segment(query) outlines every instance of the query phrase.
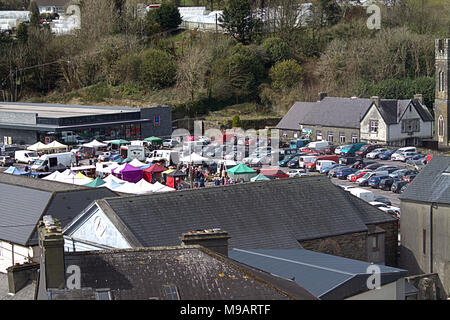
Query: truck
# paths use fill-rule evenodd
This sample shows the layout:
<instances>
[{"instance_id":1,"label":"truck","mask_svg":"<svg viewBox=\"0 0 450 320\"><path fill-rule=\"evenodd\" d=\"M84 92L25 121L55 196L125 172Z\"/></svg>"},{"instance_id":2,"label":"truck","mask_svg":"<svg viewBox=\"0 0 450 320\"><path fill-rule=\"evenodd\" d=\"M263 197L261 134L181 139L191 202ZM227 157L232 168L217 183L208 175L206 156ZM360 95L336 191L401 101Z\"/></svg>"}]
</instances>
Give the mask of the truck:
<instances>
[{"instance_id":1,"label":"truck","mask_svg":"<svg viewBox=\"0 0 450 320\"><path fill-rule=\"evenodd\" d=\"M305 167L307 169L313 171L317 169L319 172L320 168L318 169L316 168L318 160L329 160L335 162L333 163L338 163L339 159L340 158L336 155L325 155L321 156L317 156L315 160L315 161L307 163Z\"/></svg>"},{"instance_id":2,"label":"truck","mask_svg":"<svg viewBox=\"0 0 450 320\"><path fill-rule=\"evenodd\" d=\"M146 157L145 154L145 147L140 145L124 145L120 147L120 156L123 158L137 159L140 161L144 161Z\"/></svg>"},{"instance_id":3,"label":"truck","mask_svg":"<svg viewBox=\"0 0 450 320\"><path fill-rule=\"evenodd\" d=\"M367 202L371 202L374 201L374 194L372 191L360 188L352 188L348 189L350 193L359 198Z\"/></svg>"},{"instance_id":4,"label":"truck","mask_svg":"<svg viewBox=\"0 0 450 320\"><path fill-rule=\"evenodd\" d=\"M61 140L66 144L81 144L87 142L87 141L74 132L72 131L62 131L61 134Z\"/></svg>"},{"instance_id":5,"label":"truck","mask_svg":"<svg viewBox=\"0 0 450 320\"><path fill-rule=\"evenodd\" d=\"M342 147L341 148L340 154L344 156L354 156L356 152L356 151L361 150L359 149L368 143L362 142L358 142L360 143L349 144Z\"/></svg>"},{"instance_id":6,"label":"truck","mask_svg":"<svg viewBox=\"0 0 450 320\"><path fill-rule=\"evenodd\" d=\"M309 139L293 139L295 140L290 140L289 148L292 149L299 149L306 146L307 144L311 142L311 140Z\"/></svg>"},{"instance_id":7,"label":"truck","mask_svg":"<svg viewBox=\"0 0 450 320\"><path fill-rule=\"evenodd\" d=\"M177 165L179 162L179 152L175 150L165 150L161 149L163 150L155 150L151 152L148 158L146 158L146 162L160 162L164 161L166 166L173 165Z\"/></svg>"},{"instance_id":8,"label":"truck","mask_svg":"<svg viewBox=\"0 0 450 320\"><path fill-rule=\"evenodd\" d=\"M38 155L35 151L23 150L17 150L19 151L15 151L14 158L16 162L21 163L31 164L37 160L39 159Z\"/></svg>"},{"instance_id":9,"label":"truck","mask_svg":"<svg viewBox=\"0 0 450 320\"><path fill-rule=\"evenodd\" d=\"M77 163L76 162L75 155L71 152L66 152L62 153L47 154L42 156L37 160L34 163L31 167L32 171L40 172L49 171L58 167L66 167L68 168Z\"/></svg>"},{"instance_id":10,"label":"truck","mask_svg":"<svg viewBox=\"0 0 450 320\"><path fill-rule=\"evenodd\" d=\"M308 143L306 147L317 150L323 150L329 146L329 142L325 140L321 140L319 141L315 141Z\"/></svg>"}]
</instances>

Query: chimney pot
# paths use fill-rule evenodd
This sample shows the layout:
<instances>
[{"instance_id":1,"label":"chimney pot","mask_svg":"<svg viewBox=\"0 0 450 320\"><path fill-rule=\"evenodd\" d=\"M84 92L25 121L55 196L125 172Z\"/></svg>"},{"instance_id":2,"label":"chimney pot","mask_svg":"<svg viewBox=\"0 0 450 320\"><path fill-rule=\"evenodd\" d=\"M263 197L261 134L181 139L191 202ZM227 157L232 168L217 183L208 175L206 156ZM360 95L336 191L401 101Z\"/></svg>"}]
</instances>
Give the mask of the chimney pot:
<instances>
[{"instance_id":1,"label":"chimney pot","mask_svg":"<svg viewBox=\"0 0 450 320\"><path fill-rule=\"evenodd\" d=\"M375 104L378 108L380 105L380 101L381 101L379 97L380 96L372 96L371 99Z\"/></svg>"},{"instance_id":2,"label":"chimney pot","mask_svg":"<svg viewBox=\"0 0 450 320\"><path fill-rule=\"evenodd\" d=\"M180 238L182 245L200 245L208 249L228 257L228 241L231 237L229 235L227 231L222 230L219 228L210 229L198 230L187 232L182 234Z\"/></svg>"},{"instance_id":3,"label":"chimney pot","mask_svg":"<svg viewBox=\"0 0 450 320\"><path fill-rule=\"evenodd\" d=\"M413 98L415 99L413 100L417 100L421 105L424 105L424 101L423 94L415 94Z\"/></svg>"}]
</instances>

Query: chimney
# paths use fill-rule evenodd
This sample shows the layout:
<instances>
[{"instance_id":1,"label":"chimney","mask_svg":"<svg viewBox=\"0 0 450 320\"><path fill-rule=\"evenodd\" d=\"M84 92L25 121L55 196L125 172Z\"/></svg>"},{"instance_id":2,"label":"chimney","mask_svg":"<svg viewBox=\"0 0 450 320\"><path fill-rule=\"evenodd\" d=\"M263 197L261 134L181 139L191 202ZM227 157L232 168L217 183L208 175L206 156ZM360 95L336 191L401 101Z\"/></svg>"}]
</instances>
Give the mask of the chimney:
<instances>
[{"instance_id":1,"label":"chimney","mask_svg":"<svg viewBox=\"0 0 450 320\"><path fill-rule=\"evenodd\" d=\"M210 250L225 256L228 256L228 241L231 237L229 236L228 232L220 229L208 229L204 230L199 230L183 233L180 239L182 245L200 245Z\"/></svg>"},{"instance_id":2,"label":"chimney","mask_svg":"<svg viewBox=\"0 0 450 320\"><path fill-rule=\"evenodd\" d=\"M47 215L43 217L43 221L40 222L39 227L39 243L41 251L41 272L45 278L46 289L64 289L65 285L64 245L64 240L62 234L62 230L59 221Z\"/></svg>"},{"instance_id":3,"label":"chimney","mask_svg":"<svg viewBox=\"0 0 450 320\"><path fill-rule=\"evenodd\" d=\"M413 98L413 99L418 101L421 105L424 105L424 99L422 94L415 94Z\"/></svg>"},{"instance_id":4,"label":"chimney","mask_svg":"<svg viewBox=\"0 0 450 320\"><path fill-rule=\"evenodd\" d=\"M319 101L323 100L326 96L327 98L327 93L325 92L320 92L319 95Z\"/></svg>"},{"instance_id":5,"label":"chimney","mask_svg":"<svg viewBox=\"0 0 450 320\"><path fill-rule=\"evenodd\" d=\"M378 108L380 105L380 100L379 96L372 96L371 99L375 104Z\"/></svg>"},{"instance_id":6,"label":"chimney","mask_svg":"<svg viewBox=\"0 0 450 320\"><path fill-rule=\"evenodd\" d=\"M14 294L18 292L23 288L31 281L37 281L37 272L39 268L39 263L30 263L28 262L21 265L17 265L7 268L8 284L9 289L9 293Z\"/></svg>"}]
</instances>

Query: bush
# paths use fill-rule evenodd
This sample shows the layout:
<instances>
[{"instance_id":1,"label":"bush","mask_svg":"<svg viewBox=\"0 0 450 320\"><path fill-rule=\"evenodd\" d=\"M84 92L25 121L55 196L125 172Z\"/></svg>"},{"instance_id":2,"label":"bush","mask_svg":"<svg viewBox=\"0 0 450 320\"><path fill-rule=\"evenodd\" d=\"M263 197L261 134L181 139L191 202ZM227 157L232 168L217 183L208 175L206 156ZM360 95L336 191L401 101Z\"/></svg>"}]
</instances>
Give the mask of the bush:
<instances>
[{"instance_id":1,"label":"bush","mask_svg":"<svg viewBox=\"0 0 450 320\"><path fill-rule=\"evenodd\" d=\"M154 89L159 89L173 85L176 81L177 68L176 64L171 56L167 53L163 51L155 49L147 49L143 54L142 59L141 80L145 86Z\"/></svg>"},{"instance_id":2,"label":"bush","mask_svg":"<svg viewBox=\"0 0 450 320\"><path fill-rule=\"evenodd\" d=\"M292 60L287 60L276 63L269 71L269 75L272 81L272 87L276 89L288 89L299 83L302 79L303 71L300 65L296 61L291 59Z\"/></svg>"},{"instance_id":3,"label":"bush","mask_svg":"<svg viewBox=\"0 0 450 320\"><path fill-rule=\"evenodd\" d=\"M290 59L292 57L289 45L282 39L277 37L270 37L272 38L268 38L262 43L262 47L266 50L272 62L273 63L279 62L281 61Z\"/></svg>"},{"instance_id":4,"label":"bush","mask_svg":"<svg viewBox=\"0 0 450 320\"><path fill-rule=\"evenodd\" d=\"M177 7L174 3L163 3L159 8L150 10L147 14L147 23L153 26L158 25L164 30L168 30L176 28L181 24L182 20L179 11Z\"/></svg>"},{"instance_id":5,"label":"bush","mask_svg":"<svg viewBox=\"0 0 450 320\"><path fill-rule=\"evenodd\" d=\"M242 126L239 115L234 115L232 122L232 126L233 128L237 127L241 127Z\"/></svg>"},{"instance_id":6,"label":"bush","mask_svg":"<svg viewBox=\"0 0 450 320\"><path fill-rule=\"evenodd\" d=\"M85 100L85 102L101 102L105 100L106 98L110 98L111 97L111 93L110 89L106 83L102 82L95 85L85 88L84 92L82 95L83 100Z\"/></svg>"},{"instance_id":7,"label":"bush","mask_svg":"<svg viewBox=\"0 0 450 320\"><path fill-rule=\"evenodd\" d=\"M138 82L140 77L142 65L142 61L141 57L137 54L133 53L129 53L122 56L116 61L112 68L111 72L112 84L122 84L130 82Z\"/></svg>"}]
</instances>

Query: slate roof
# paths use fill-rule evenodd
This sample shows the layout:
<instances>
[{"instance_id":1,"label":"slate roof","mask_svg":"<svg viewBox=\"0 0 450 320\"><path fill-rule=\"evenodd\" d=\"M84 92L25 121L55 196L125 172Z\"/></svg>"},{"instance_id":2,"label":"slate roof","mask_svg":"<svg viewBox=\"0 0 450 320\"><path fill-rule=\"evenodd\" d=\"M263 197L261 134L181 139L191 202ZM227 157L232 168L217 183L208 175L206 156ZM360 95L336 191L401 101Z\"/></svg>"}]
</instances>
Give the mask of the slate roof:
<instances>
[{"instance_id":1,"label":"slate roof","mask_svg":"<svg viewBox=\"0 0 450 320\"><path fill-rule=\"evenodd\" d=\"M408 200L432 203L432 202L444 204L450 204L450 156L439 156L435 155L420 172L400 196L400 200Z\"/></svg>"},{"instance_id":2,"label":"slate roof","mask_svg":"<svg viewBox=\"0 0 450 320\"><path fill-rule=\"evenodd\" d=\"M97 200L97 204L132 245L148 247L167 245L178 245L180 234L193 230L216 228L227 230L231 237L228 244L232 247L245 248L300 248L299 241L368 231L367 224L395 221L395 219L376 208L346 192L332 183L326 177L313 176L296 178L247 183L210 188L164 193Z\"/></svg>"},{"instance_id":3,"label":"slate roof","mask_svg":"<svg viewBox=\"0 0 450 320\"><path fill-rule=\"evenodd\" d=\"M51 215L61 221L63 228L86 207L95 200L106 197L116 196L116 193L106 188L95 188L75 187L69 184L48 181L39 179L16 176L12 176L5 174L0 174L0 204L1 208L0 221L0 239L25 246L28 245L32 246L38 244L36 226L43 215Z\"/></svg>"},{"instance_id":4,"label":"slate roof","mask_svg":"<svg viewBox=\"0 0 450 320\"><path fill-rule=\"evenodd\" d=\"M368 273L368 267L372 265L367 262L360 261L302 249L279 249L271 250L253 249L245 250L233 248L229 250L229 257L248 265L287 279L294 279L298 284L318 297L322 299L344 299L369 290L366 285L367 279L372 273ZM399 269L382 265L378 265L381 272L381 285L395 281L407 275L407 270Z\"/></svg>"},{"instance_id":5,"label":"slate roof","mask_svg":"<svg viewBox=\"0 0 450 320\"><path fill-rule=\"evenodd\" d=\"M314 102L296 102L276 126L277 129L300 130L299 124L306 125L315 125L359 129L361 120L369 110L373 103L372 99L357 98L326 97L320 101ZM380 99L380 106L377 108L387 124L394 124L399 122L400 118L407 107L411 102L415 107L423 121L433 121L434 119L428 109L420 104L417 100L411 99L402 100L388 99Z\"/></svg>"},{"instance_id":6,"label":"slate roof","mask_svg":"<svg viewBox=\"0 0 450 320\"><path fill-rule=\"evenodd\" d=\"M239 263L197 245L196 246L143 248L101 251L92 251L65 253L65 265L79 265L81 272L81 288L104 289L109 288L113 300L146 300L151 299L168 300L163 285L175 285L181 300L222 300L239 299L266 300L313 299L317 298L294 282L287 280ZM70 294L62 297L52 294L52 299L71 298ZM80 296L89 297L89 291Z\"/></svg>"}]
</instances>

